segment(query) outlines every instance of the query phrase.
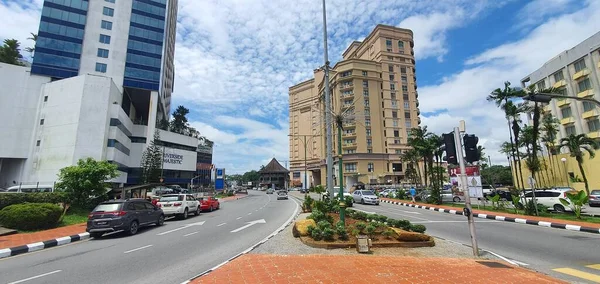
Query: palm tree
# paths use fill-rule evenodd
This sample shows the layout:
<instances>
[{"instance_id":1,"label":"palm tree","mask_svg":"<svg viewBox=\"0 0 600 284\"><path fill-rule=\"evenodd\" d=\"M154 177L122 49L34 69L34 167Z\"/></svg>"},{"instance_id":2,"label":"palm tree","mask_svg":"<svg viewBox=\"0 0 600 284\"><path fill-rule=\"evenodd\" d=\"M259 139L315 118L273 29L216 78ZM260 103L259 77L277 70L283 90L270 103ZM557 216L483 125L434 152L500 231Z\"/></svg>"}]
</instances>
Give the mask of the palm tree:
<instances>
[{"instance_id":1,"label":"palm tree","mask_svg":"<svg viewBox=\"0 0 600 284\"><path fill-rule=\"evenodd\" d=\"M514 164L518 167L515 171L516 174L518 169L517 180L516 178L517 183L516 184L517 188L524 188L525 186L523 179L522 169L521 164L521 159L519 149L519 137L520 127L519 123L521 122L520 115L520 107L516 105L511 101L507 101L502 107L508 120L510 125L511 143ZM514 142L512 142L513 136L514 138Z\"/></svg>"},{"instance_id":2,"label":"palm tree","mask_svg":"<svg viewBox=\"0 0 600 284\"><path fill-rule=\"evenodd\" d=\"M407 144L416 150L420 160L422 159L424 163L424 171L423 175L425 187L428 185L428 159L429 155L432 151L426 140L431 134L427 130L427 126L420 127L411 129ZM418 162L417 165L418 168Z\"/></svg>"},{"instance_id":3,"label":"palm tree","mask_svg":"<svg viewBox=\"0 0 600 284\"><path fill-rule=\"evenodd\" d=\"M556 136L559 130L558 128L559 120L555 117L550 114L545 114L542 120L542 125L541 129L544 133L541 139L543 143L547 150L548 159L550 164L551 173L552 177L556 177L554 170L553 152L555 149L555 144Z\"/></svg>"},{"instance_id":4,"label":"palm tree","mask_svg":"<svg viewBox=\"0 0 600 284\"><path fill-rule=\"evenodd\" d=\"M587 177L584 170L582 165L584 161L583 158L586 151L589 155L589 158L592 159L595 157L595 152L599 147L596 141L588 137L584 134L574 135L572 134L568 137L560 139L560 148L568 148L571 157L575 157L585 185L585 189L588 196L590 195L589 187Z\"/></svg>"},{"instance_id":5,"label":"palm tree","mask_svg":"<svg viewBox=\"0 0 600 284\"><path fill-rule=\"evenodd\" d=\"M512 150L512 148L510 142L504 142L500 145L500 149L499 152L505 154L508 162L510 166L510 158ZM511 171L511 177L513 177L513 187L516 183L517 185L516 178L517 180L516 174L513 170L514 167L509 167Z\"/></svg>"},{"instance_id":6,"label":"palm tree","mask_svg":"<svg viewBox=\"0 0 600 284\"><path fill-rule=\"evenodd\" d=\"M37 41L38 37L38 35L34 33L31 32L31 37L30 37L26 39L34 41L34 47L26 47L24 50L28 52L33 54L33 53L35 50L35 45Z\"/></svg>"},{"instance_id":7,"label":"palm tree","mask_svg":"<svg viewBox=\"0 0 600 284\"><path fill-rule=\"evenodd\" d=\"M414 178L413 183L417 184L416 180L420 181L418 183L420 184L422 179L421 178L420 167L419 169L418 163L419 159L419 155L416 149L413 148L406 151L402 154L402 160L407 162L407 177L408 175L409 168L411 173L414 173Z\"/></svg>"}]
</instances>

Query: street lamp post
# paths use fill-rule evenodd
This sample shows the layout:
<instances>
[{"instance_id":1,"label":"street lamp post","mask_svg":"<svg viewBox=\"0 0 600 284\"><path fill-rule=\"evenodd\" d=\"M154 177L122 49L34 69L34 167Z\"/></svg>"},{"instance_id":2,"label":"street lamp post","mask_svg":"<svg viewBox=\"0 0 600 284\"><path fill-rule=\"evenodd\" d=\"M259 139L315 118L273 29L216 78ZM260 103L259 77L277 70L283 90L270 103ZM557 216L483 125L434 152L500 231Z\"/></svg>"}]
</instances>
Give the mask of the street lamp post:
<instances>
[{"instance_id":1,"label":"street lamp post","mask_svg":"<svg viewBox=\"0 0 600 284\"><path fill-rule=\"evenodd\" d=\"M333 149L332 142L332 138L333 132L332 128L331 97L329 86L329 66L328 53L327 34L326 11L326 5L325 0L322 1L323 11L323 30L324 52L325 69L324 72L325 109L326 131L326 169L327 173L326 184L331 200L334 197L333 192L333 160L332 153Z\"/></svg>"},{"instance_id":2,"label":"street lamp post","mask_svg":"<svg viewBox=\"0 0 600 284\"><path fill-rule=\"evenodd\" d=\"M561 161L563 164L564 172L565 180L566 178L567 187L570 187L569 177L567 167L566 165L567 159L563 157L562 159L561 157Z\"/></svg>"}]
</instances>

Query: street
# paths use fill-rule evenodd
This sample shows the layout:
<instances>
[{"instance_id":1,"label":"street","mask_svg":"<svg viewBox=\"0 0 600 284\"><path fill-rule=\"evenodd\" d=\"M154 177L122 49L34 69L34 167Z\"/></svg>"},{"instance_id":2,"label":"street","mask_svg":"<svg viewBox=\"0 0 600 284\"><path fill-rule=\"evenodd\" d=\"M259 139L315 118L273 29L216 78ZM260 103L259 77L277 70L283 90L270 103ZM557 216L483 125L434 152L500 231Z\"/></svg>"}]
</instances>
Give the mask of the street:
<instances>
[{"instance_id":1,"label":"street","mask_svg":"<svg viewBox=\"0 0 600 284\"><path fill-rule=\"evenodd\" d=\"M249 191L249 196L235 201L223 203L221 209L184 220L171 220L166 222L164 226L141 229L137 235L127 236L120 234L85 241L0 260L0 279L5 283L180 283L220 264L261 241L279 228L299 210L297 203L292 200L276 200L276 195L268 195L263 192Z\"/></svg>"},{"instance_id":2,"label":"street","mask_svg":"<svg viewBox=\"0 0 600 284\"><path fill-rule=\"evenodd\" d=\"M600 235L522 224L491 220L475 219L476 232L479 248L499 255L515 263L527 268L536 270L573 283L590 283L579 276L586 276L595 277L596 281L600 281ZM385 203L381 203L379 206L355 204L352 209L383 215L397 219L405 219L417 224L424 224L427 229L426 234L467 245L471 245L470 237L466 217L459 215L443 213L428 210ZM563 268L574 269L591 275L574 272L578 277L571 276L554 270ZM299 192L293 192L294 197L304 198ZM318 194L311 197L318 199ZM594 268L586 267L594 264Z\"/></svg>"}]
</instances>

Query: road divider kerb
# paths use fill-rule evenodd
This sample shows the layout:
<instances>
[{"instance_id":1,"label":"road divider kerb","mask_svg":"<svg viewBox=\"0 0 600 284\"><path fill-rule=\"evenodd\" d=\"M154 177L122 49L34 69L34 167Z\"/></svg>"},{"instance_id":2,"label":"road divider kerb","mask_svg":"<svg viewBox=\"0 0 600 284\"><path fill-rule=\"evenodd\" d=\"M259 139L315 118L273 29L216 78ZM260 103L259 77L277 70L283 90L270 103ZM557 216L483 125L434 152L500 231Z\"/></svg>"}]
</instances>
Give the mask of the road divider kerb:
<instances>
[{"instance_id":1,"label":"road divider kerb","mask_svg":"<svg viewBox=\"0 0 600 284\"><path fill-rule=\"evenodd\" d=\"M15 247L0 249L0 258L4 258L8 257L40 250L44 249L58 246L71 243L82 240L89 239L90 237L89 233L85 232L80 234L43 241Z\"/></svg>"},{"instance_id":2,"label":"road divider kerb","mask_svg":"<svg viewBox=\"0 0 600 284\"><path fill-rule=\"evenodd\" d=\"M547 227L552 228L564 229L574 231L585 232L589 233L600 234L600 228L583 227L583 226L543 221L526 219L492 215L488 214L478 213L473 213L473 216L478 218L517 223ZM425 206L416 204L392 201L384 199L381 199L381 203L385 203L423 209L444 213L459 215L464 215L462 210L453 210L429 206Z\"/></svg>"}]
</instances>

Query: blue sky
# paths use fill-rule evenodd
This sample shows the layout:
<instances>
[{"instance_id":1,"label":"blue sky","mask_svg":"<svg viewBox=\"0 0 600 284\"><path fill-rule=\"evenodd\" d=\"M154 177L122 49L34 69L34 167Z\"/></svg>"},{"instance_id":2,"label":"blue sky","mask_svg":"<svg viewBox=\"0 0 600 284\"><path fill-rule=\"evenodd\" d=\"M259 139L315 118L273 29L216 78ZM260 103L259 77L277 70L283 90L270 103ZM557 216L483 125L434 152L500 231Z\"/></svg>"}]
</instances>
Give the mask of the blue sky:
<instances>
[{"instance_id":1,"label":"blue sky","mask_svg":"<svg viewBox=\"0 0 600 284\"><path fill-rule=\"evenodd\" d=\"M413 29L414 35L419 97L423 124L436 133L447 132L462 119L466 120L468 132L477 134L495 164L507 161L496 149L508 136L502 112L484 98L507 80L518 86L521 78L534 71L563 50L568 49L600 30L600 18L593 13L600 10L600 1L552 0L489 0L395 0L327 0L330 59L334 65L340 59L341 54L352 41L364 39L378 23ZM288 161L288 87L312 77L312 70L323 64L321 0L179 0L178 35L176 49L176 73L174 105L183 104L191 110L190 119L194 127L216 143L214 161L218 166L227 168L228 173L239 173L258 168L273 157ZM37 31L42 0L0 1L0 16L5 19L0 38L17 38L29 46L26 39L30 31Z\"/></svg>"}]
</instances>

